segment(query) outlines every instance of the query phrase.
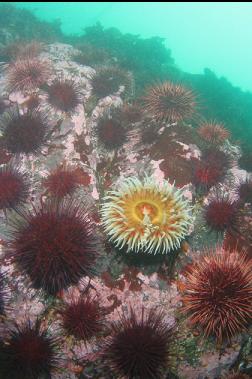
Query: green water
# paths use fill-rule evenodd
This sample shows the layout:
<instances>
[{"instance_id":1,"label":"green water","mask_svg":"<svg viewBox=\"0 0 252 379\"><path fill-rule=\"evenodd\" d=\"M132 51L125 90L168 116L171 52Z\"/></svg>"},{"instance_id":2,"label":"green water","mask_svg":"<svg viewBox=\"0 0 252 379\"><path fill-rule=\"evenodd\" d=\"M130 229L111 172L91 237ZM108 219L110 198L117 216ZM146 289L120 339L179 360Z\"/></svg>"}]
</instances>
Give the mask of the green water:
<instances>
[{"instance_id":1,"label":"green water","mask_svg":"<svg viewBox=\"0 0 252 379\"><path fill-rule=\"evenodd\" d=\"M66 33L81 33L85 27L100 21L105 27L117 26L122 32L137 34L143 37L159 36L165 38L167 47L171 49L175 61L182 70L194 73L202 73L205 67L209 67L219 76L224 76L236 86L240 87L244 90L252 90L252 77L251 73L252 59L251 45L252 31L252 4L243 2L197 3L192 2L184 3L138 2L134 3L126 2L106 2L102 3L96 2L92 3L88 2L73 3L65 2L58 3L40 2L21 2L17 5L34 11L37 16L45 20L61 19L62 23L62 30Z\"/></svg>"}]
</instances>

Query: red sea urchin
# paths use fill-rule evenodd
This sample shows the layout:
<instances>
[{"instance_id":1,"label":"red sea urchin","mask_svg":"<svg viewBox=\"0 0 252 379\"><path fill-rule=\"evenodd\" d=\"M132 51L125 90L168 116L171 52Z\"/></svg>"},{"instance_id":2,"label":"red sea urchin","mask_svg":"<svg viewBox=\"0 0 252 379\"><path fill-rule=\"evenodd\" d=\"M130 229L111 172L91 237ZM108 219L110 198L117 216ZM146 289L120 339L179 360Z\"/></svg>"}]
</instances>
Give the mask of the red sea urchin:
<instances>
[{"instance_id":1,"label":"red sea urchin","mask_svg":"<svg viewBox=\"0 0 252 379\"><path fill-rule=\"evenodd\" d=\"M223 124L215 122L216 121L212 121L208 122L205 122L201 124L198 130L197 130L200 137L207 143L211 145L217 145L222 144L225 140L229 138L230 134L228 130L224 128Z\"/></svg>"},{"instance_id":2,"label":"red sea urchin","mask_svg":"<svg viewBox=\"0 0 252 379\"><path fill-rule=\"evenodd\" d=\"M59 198L63 198L64 196L72 194L77 188L81 184L81 180L80 175L77 170L71 169L65 166L61 167L61 166L56 168L53 172L50 173L44 181L44 185L47 191L53 196Z\"/></svg>"},{"instance_id":3,"label":"red sea urchin","mask_svg":"<svg viewBox=\"0 0 252 379\"><path fill-rule=\"evenodd\" d=\"M239 372L234 372L230 373L224 376L223 379L250 379L251 377L243 373Z\"/></svg>"},{"instance_id":4,"label":"red sea urchin","mask_svg":"<svg viewBox=\"0 0 252 379\"><path fill-rule=\"evenodd\" d=\"M239 196L239 200L243 203L248 203L252 204L252 179L247 178L244 182L240 184L237 190L237 195Z\"/></svg>"},{"instance_id":5,"label":"red sea urchin","mask_svg":"<svg viewBox=\"0 0 252 379\"><path fill-rule=\"evenodd\" d=\"M8 209L16 209L24 203L27 199L29 192L29 187L28 178L26 174L21 172L20 168L12 164L8 164L0 167L0 209L5 211Z\"/></svg>"},{"instance_id":6,"label":"red sea urchin","mask_svg":"<svg viewBox=\"0 0 252 379\"><path fill-rule=\"evenodd\" d=\"M89 341L92 337L97 336L102 332L104 325L104 316L101 308L97 300L93 299L89 296L83 296L77 299L72 299L70 303L64 305L63 309L61 310L62 322L62 326L67 336L73 336L77 340L81 340L85 343Z\"/></svg>"},{"instance_id":7,"label":"red sea urchin","mask_svg":"<svg viewBox=\"0 0 252 379\"><path fill-rule=\"evenodd\" d=\"M7 293L5 289L5 285L4 283L5 279L5 275L1 272L0 273L0 316L4 314L4 310L7 298Z\"/></svg>"},{"instance_id":8,"label":"red sea urchin","mask_svg":"<svg viewBox=\"0 0 252 379\"><path fill-rule=\"evenodd\" d=\"M10 153L17 154L35 154L41 150L41 148L45 143L48 137L49 125L46 114L38 109L29 110L23 114L18 107L14 107L7 111L3 114L0 120L0 126L2 133L3 145Z\"/></svg>"},{"instance_id":9,"label":"red sea urchin","mask_svg":"<svg viewBox=\"0 0 252 379\"><path fill-rule=\"evenodd\" d=\"M51 72L50 66L48 62L41 60L37 58L28 58L26 59L18 59L10 64L8 68L7 77L7 89L12 92L15 91L26 91L31 92L42 86L49 79Z\"/></svg>"},{"instance_id":10,"label":"red sea urchin","mask_svg":"<svg viewBox=\"0 0 252 379\"><path fill-rule=\"evenodd\" d=\"M56 79L48 86L47 86L45 90L47 95L47 102L54 110L62 112L66 114L73 114L77 106L83 102L81 90L80 86L73 80L65 79Z\"/></svg>"},{"instance_id":11,"label":"red sea urchin","mask_svg":"<svg viewBox=\"0 0 252 379\"><path fill-rule=\"evenodd\" d=\"M122 88L123 94L128 95L132 95L133 91L133 85L134 87L132 75L128 72L117 67L112 66L108 67L104 67L98 68L96 72L93 76L91 80L92 90L92 94L99 98L99 99L116 93Z\"/></svg>"},{"instance_id":12,"label":"red sea urchin","mask_svg":"<svg viewBox=\"0 0 252 379\"><path fill-rule=\"evenodd\" d=\"M231 160L228 155L221 151L213 148L211 149L205 150L200 161L196 161L194 172L194 183L198 188L206 190L210 189L212 186L216 185L225 179L227 176L228 171L231 167Z\"/></svg>"},{"instance_id":13,"label":"red sea urchin","mask_svg":"<svg viewBox=\"0 0 252 379\"><path fill-rule=\"evenodd\" d=\"M135 311L131 308L128 318L124 313L121 317L120 321L116 322L111 325L111 334L108 338L103 349L103 357L105 361L117 375L117 377L131 379L135 378L144 379L157 379L161 378L165 371L173 366L174 350L172 346L175 332L175 328L165 322L165 316L163 312L158 312L153 308L148 311L147 315L143 308L140 315L137 315Z\"/></svg>"},{"instance_id":14,"label":"red sea urchin","mask_svg":"<svg viewBox=\"0 0 252 379\"><path fill-rule=\"evenodd\" d=\"M125 127L118 117L114 114L110 115L106 114L99 119L97 124L96 131L97 136L99 142L103 145L106 150L112 150L120 148L127 140L127 132Z\"/></svg>"},{"instance_id":15,"label":"red sea urchin","mask_svg":"<svg viewBox=\"0 0 252 379\"><path fill-rule=\"evenodd\" d=\"M9 335L7 339L3 341L0 346L0 377L6 379L51 379L53 372L56 372L60 367L60 358L58 352L58 342L57 338L49 336L48 330L42 327L40 322L36 321L34 325L29 321L21 325L17 325L9 331Z\"/></svg>"},{"instance_id":16,"label":"red sea urchin","mask_svg":"<svg viewBox=\"0 0 252 379\"><path fill-rule=\"evenodd\" d=\"M238 221L239 210L238 203L228 197L218 193L211 197L209 203L205 206L204 213L204 218L208 227L213 231L222 233L227 230L231 232L236 230L236 225Z\"/></svg>"},{"instance_id":17,"label":"red sea urchin","mask_svg":"<svg viewBox=\"0 0 252 379\"><path fill-rule=\"evenodd\" d=\"M192 90L190 90L181 85L176 84L169 82L164 82L148 89L146 96L144 98L145 109L158 121L163 121L172 123L179 122L184 120L193 118L196 106L196 97Z\"/></svg>"},{"instance_id":18,"label":"red sea urchin","mask_svg":"<svg viewBox=\"0 0 252 379\"><path fill-rule=\"evenodd\" d=\"M224 339L229 339L233 336L243 331L248 325L251 320L252 298L252 260L248 259L246 255L235 251L223 251L221 250L204 256L188 268L186 274L185 292L182 299L184 304L184 311L188 314L191 325L200 327L205 337L214 336L218 343L222 343Z\"/></svg>"},{"instance_id":19,"label":"red sea urchin","mask_svg":"<svg viewBox=\"0 0 252 379\"><path fill-rule=\"evenodd\" d=\"M137 122L141 121L142 117L142 110L140 106L137 102L132 102L134 103L125 103L121 109L121 117L125 122L133 124Z\"/></svg>"},{"instance_id":20,"label":"red sea urchin","mask_svg":"<svg viewBox=\"0 0 252 379\"><path fill-rule=\"evenodd\" d=\"M60 203L58 202L48 202L32 212L24 212L19 220L13 223L12 232L12 237L8 252L10 258L16 266L21 274L26 274L30 279L33 288L45 290L44 291L49 294L55 295L60 291L78 283L82 277L93 274L94 270L94 263L96 256L96 240L92 233L92 224L84 207L72 201L64 201Z\"/></svg>"}]
</instances>

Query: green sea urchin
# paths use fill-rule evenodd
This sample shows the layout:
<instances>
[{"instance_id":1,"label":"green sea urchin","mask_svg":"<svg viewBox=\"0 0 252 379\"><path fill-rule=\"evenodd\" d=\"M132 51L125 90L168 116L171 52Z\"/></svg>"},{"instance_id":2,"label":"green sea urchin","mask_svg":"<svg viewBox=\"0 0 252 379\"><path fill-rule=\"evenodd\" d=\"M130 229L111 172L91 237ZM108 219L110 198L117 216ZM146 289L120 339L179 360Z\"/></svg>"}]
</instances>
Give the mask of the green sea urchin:
<instances>
[{"instance_id":1,"label":"green sea urchin","mask_svg":"<svg viewBox=\"0 0 252 379\"><path fill-rule=\"evenodd\" d=\"M191 213L191 209L187 202L183 197L182 192L164 180L161 187L150 177L146 177L142 182L136 177L126 179L119 190L115 191L111 191L105 196L101 211L103 226L111 241L115 243L116 247L122 248L127 246L127 251L133 251L137 252L142 251L149 253L160 253L165 254L174 249L179 248L181 242L185 236L189 234L189 228L192 218Z\"/></svg>"}]
</instances>

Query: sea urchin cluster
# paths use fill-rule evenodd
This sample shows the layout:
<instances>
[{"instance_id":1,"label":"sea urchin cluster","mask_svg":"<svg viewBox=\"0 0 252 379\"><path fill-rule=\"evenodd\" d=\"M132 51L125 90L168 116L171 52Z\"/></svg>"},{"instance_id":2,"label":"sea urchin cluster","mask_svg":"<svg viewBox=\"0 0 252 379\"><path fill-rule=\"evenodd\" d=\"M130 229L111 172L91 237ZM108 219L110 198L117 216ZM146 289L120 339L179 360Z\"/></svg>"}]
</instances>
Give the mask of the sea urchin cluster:
<instances>
[{"instance_id":1,"label":"sea urchin cluster","mask_svg":"<svg viewBox=\"0 0 252 379\"><path fill-rule=\"evenodd\" d=\"M252 260L249 260L244 254L233 251L223 251L221 250L204 256L187 269L186 276L185 292L183 297L184 309L187 312L191 325L200 326L206 337L210 336L214 336L218 343L222 343L224 339L229 339L233 336L245 330L251 320L252 298Z\"/></svg>"},{"instance_id":2,"label":"sea urchin cluster","mask_svg":"<svg viewBox=\"0 0 252 379\"><path fill-rule=\"evenodd\" d=\"M161 187L150 177L146 177L142 182L137 178L133 177L125 179L120 190L109 192L105 198L103 203L101 212L103 225L110 239L119 248L127 247L127 251L133 251L137 252L142 251L149 253L160 253L165 254L174 249L179 248L181 242L184 237L189 234L189 230L192 220L188 203L183 197L182 192L164 180Z\"/></svg>"}]
</instances>

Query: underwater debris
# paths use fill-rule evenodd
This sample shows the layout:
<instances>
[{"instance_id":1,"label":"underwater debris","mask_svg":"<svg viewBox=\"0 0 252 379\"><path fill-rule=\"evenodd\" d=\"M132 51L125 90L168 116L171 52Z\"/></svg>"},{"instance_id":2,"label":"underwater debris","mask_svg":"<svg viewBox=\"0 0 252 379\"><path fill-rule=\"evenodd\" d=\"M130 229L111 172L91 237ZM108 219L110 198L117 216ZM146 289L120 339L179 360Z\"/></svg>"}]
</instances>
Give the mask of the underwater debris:
<instances>
[{"instance_id":1,"label":"underwater debris","mask_svg":"<svg viewBox=\"0 0 252 379\"><path fill-rule=\"evenodd\" d=\"M192 90L188 89L182 85L176 84L169 82L165 82L149 88L144 98L144 106L147 111L158 121L163 121L171 123L175 123L189 119L193 118L196 108L197 103L195 94Z\"/></svg>"},{"instance_id":2,"label":"underwater debris","mask_svg":"<svg viewBox=\"0 0 252 379\"><path fill-rule=\"evenodd\" d=\"M24 59L19 59L9 64L7 71L7 90L11 92L18 91L23 91L32 92L40 87L47 82L50 77L51 73L51 68L49 62L35 58L28 58Z\"/></svg>"},{"instance_id":3,"label":"underwater debris","mask_svg":"<svg viewBox=\"0 0 252 379\"><path fill-rule=\"evenodd\" d=\"M57 78L49 85L45 86L44 90L45 90L47 98L46 100L50 107L53 109L70 115L74 113L78 105L83 104L83 98L81 88L74 80L66 79L61 79Z\"/></svg>"},{"instance_id":4,"label":"underwater debris","mask_svg":"<svg viewBox=\"0 0 252 379\"><path fill-rule=\"evenodd\" d=\"M54 373L60 369L59 342L58 338L50 336L49 330L44 327L38 319L33 324L29 319L27 322L16 326L8 330L8 337L2 341L0 341L0 377L8 379L20 379L21 374L23 379L39 379L41 378L50 379Z\"/></svg>"},{"instance_id":5,"label":"underwater debris","mask_svg":"<svg viewBox=\"0 0 252 379\"><path fill-rule=\"evenodd\" d=\"M218 344L220 344L245 330L251 320L252 292L252 260L247 257L246 254L235 251L225 251L218 249L201 257L187 268L185 275L186 279L184 293L182 297L183 304L183 310L186 312L191 325L195 327L199 327L204 337L214 336Z\"/></svg>"},{"instance_id":6,"label":"underwater debris","mask_svg":"<svg viewBox=\"0 0 252 379\"><path fill-rule=\"evenodd\" d=\"M164 312L157 312L155 308L151 308L146 312L143 307L141 314L136 314L132 308L130 308L128 317L123 313L119 321L111 324L111 333L106 342L104 343L102 356L105 361L119 377L124 377L130 379L136 377L140 379L154 379L161 378L165 371L173 365L174 351L172 346L175 335L175 325L169 325L165 320L165 316Z\"/></svg>"},{"instance_id":7,"label":"underwater debris","mask_svg":"<svg viewBox=\"0 0 252 379\"><path fill-rule=\"evenodd\" d=\"M0 128L2 131L2 136L3 144L7 151L14 154L38 154L47 141L50 125L46 113L38 109L28 109L26 112L22 113L18 107L14 106L3 114L0 120Z\"/></svg>"},{"instance_id":8,"label":"underwater debris","mask_svg":"<svg viewBox=\"0 0 252 379\"><path fill-rule=\"evenodd\" d=\"M16 210L26 202L29 194L30 185L27 174L21 171L20 167L12 163L0 167L0 209L4 211L12 209Z\"/></svg>"},{"instance_id":9,"label":"underwater debris","mask_svg":"<svg viewBox=\"0 0 252 379\"><path fill-rule=\"evenodd\" d=\"M161 187L156 183L153 178L147 177L142 181L135 177L124 179L124 181L119 190L109 191L103 200L101 211L104 229L111 241L119 248L127 247L127 251L133 251L137 252L142 251L155 254L159 253L166 254L175 249L179 248L184 237L190 233L189 229L192 224L192 220L191 209L187 200L183 199L182 192L164 180Z\"/></svg>"},{"instance_id":10,"label":"underwater debris","mask_svg":"<svg viewBox=\"0 0 252 379\"><path fill-rule=\"evenodd\" d=\"M15 265L17 269L20 273L28 276L33 288L42 290L51 295L55 295L60 291L66 289L70 286L78 283L80 279L84 276L92 275L95 270L95 260L97 255L96 244L96 237L93 230L93 225L88 216L87 211L84 206L72 201L50 201L43 204L32 212L27 211L23 211L20 218L13 223L9 249L7 249L7 255Z\"/></svg>"}]
</instances>

